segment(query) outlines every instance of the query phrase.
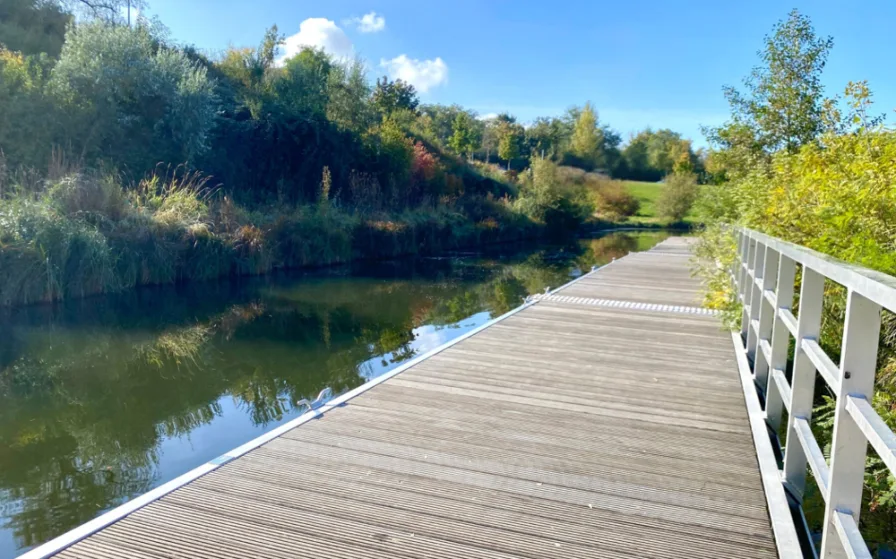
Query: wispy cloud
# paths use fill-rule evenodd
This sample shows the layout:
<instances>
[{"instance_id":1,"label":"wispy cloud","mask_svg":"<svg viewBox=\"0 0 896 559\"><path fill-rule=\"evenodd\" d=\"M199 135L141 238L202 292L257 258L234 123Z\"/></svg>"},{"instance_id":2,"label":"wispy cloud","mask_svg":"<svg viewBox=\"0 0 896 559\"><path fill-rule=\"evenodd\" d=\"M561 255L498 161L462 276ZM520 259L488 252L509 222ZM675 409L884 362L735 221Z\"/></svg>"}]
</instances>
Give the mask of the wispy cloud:
<instances>
[{"instance_id":1,"label":"wispy cloud","mask_svg":"<svg viewBox=\"0 0 896 559\"><path fill-rule=\"evenodd\" d=\"M355 17L345 21L346 24L355 26L361 33L375 33L384 30L386 25L385 18L373 11L360 17Z\"/></svg>"},{"instance_id":2,"label":"wispy cloud","mask_svg":"<svg viewBox=\"0 0 896 559\"><path fill-rule=\"evenodd\" d=\"M435 87L446 83L448 78L448 66L440 57L430 60L411 59L407 55L403 54L391 59L381 59L380 66L385 69L389 77L393 79L400 79L412 85L421 92L426 92Z\"/></svg>"},{"instance_id":3,"label":"wispy cloud","mask_svg":"<svg viewBox=\"0 0 896 559\"><path fill-rule=\"evenodd\" d=\"M319 48L337 58L350 58L354 53L353 44L344 31L331 20L324 18L308 18L300 23L299 32L293 35L286 37L283 48L283 56L280 60L296 55L305 47Z\"/></svg>"}]
</instances>

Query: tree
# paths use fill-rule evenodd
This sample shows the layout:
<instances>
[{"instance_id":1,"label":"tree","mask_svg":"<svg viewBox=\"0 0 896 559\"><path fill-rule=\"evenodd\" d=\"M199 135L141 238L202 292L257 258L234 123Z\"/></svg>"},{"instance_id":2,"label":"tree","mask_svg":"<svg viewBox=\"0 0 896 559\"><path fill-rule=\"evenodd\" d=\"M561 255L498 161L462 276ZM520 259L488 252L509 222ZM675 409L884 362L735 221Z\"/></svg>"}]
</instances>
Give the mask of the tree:
<instances>
[{"instance_id":1,"label":"tree","mask_svg":"<svg viewBox=\"0 0 896 559\"><path fill-rule=\"evenodd\" d=\"M497 118L490 118L482 121L482 137L481 146L485 153L485 162L490 164L490 153L498 151L499 141L500 137Z\"/></svg>"},{"instance_id":2,"label":"tree","mask_svg":"<svg viewBox=\"0 0 896 559\"><path fill-rule=\"evenodd\" d=\"M366 78L366 71L363 61L357 58L351 61L334 63L331 69L328 84L328 96L327 117L341 128L359 134L368 129L375 122L375 115L370 102L371 89Z\"/></svg>"},{"instance_id":3,"label":"tree","mask_svg":"<svg viewBox=\"0 0 896 559\"><path fill-rule=\"evenodd\" d=\"M271 72L274 67L277 50L283 44L284 38L278 31L277 25L267 29L261 43L255 48L229 48L221 59L215 63L215 69L225 78L226 86L232 90L230 96L237 105L236 110L243 108L248 109L253 118L259 118L266 111L265 104L270 102L277 95L272 91Z\"/></svg>"},{"instance_id":4,"label":"tree","mask_svg":"<svg viewBox=\"0 0 896 559\"><path fill-rule=\"evenodd\" d=\"M36 167L45 165L48 160L52 142L50 126L56 121L53 107L46 99L42 91L46 70L40 66L34 57L25 57L21 53L9 51L0 46L0 108L0 154L0 168L6 163L13 168L21 166ZM4 173L0 169L0 182Z\"/></svg>"},{"instance_id":5,"label":"tree","mask_svg":"<svg viewBox=\"0 0 896 559\"><path fill-rule=\"evenodd\" d=\"M453 133L449 141L449 144L452 150L461 155L468 157L479 145L481 137L477 137L476 131L473 126L472 120L467 113L459 113L455 120L453 128Z\"/></svg>"},{"instance_id":6,"label":"tree","mask_svg":"<svg viewBox=\"0 0 896 559\"><path fill-rule=\"evenodd\" d=\"M524 135L524 131L521 125L517 124L515 118L506 114L501 114L496 118L497 122L498 148L498 156L507 161L507 170L510 170L512 160L520 156L520 145Z\"/></svg>"},{"instance_id":7,"label":"tree","mask_svg":"<svg viewBox=\"0 0 896 559\"><path fill-rule=\"evenodd\" d=\"M568 137L565 133L564 124L560 119L556 118L538 117L531 126L526 129L526 139L531 153L538 155L544 155L548 157L553 158L559 154L563 147L564 143L568 142Z\"/></svg>"},{"instance_id":8,"label":"tree","mask_svg":"<svg viewBox=\"0 0 896 559\"><path fill-rule=\"evenodd\" d=\"M696 200L699 190L695 174L685 170L667 176L657 203L657 211L660 216L672 222L680 222L688 213Z\"/></svg>"},{"instance_id":9,"label":"tree","mask_svg":"<svg viewBox=\"0 0 896 559\"><path fill-rule=\"evenodd\" d=\"M190 161L208 148L210 132L215 124L218 106L214 82L208 78L206 69L190 61L182 52L160 46L148 28L141 25L133 28L94 22L76 26L70 30L59 60L53 69L47 87L49 93L66 115L63 142L77 149L75 156L108 159L139 173L161 161Z\"/></svg>"},{"instance_id":10,"label":"tree","mask_svg":"<svg viewBox=\"0 0 896 559\"><path fill-rule=\"evenodd\" d=\"M627 169L627 177L635 180L658 181L675 170L676 166L685 160L689 162L693 171L697 171L699 161L691 146L691 141L682 138L680 134L668 129L662 129L654 131L649 128L640 132L632 137L622 153Z\"/></svg>"},{"instance_id":11,"label":"tree","mask_svg":"<svg viewBox=\"0 0 896 559\"><path fill-rule=\"evenodd\" d=\"M0 5L0 44L10 50L20 52L26 55L36 55L44 53L53 58L58 57L62 47L66 27L71 19L71 15L67 13L58 5L52 2L37 0L4 0Z\"/></svg>"},{"instance_id":12,"label":"tree","mask_svg":"<svg viewBox=\"0 0 896 559\"><path fill-rule=\"evenodd\" d=\"M386 76L376 80L376 85L373 92L372 103L379 114L385 117L389 116L399 110L407 110L415 114L419 103L414 86L399 79L391 82Z\"/></svg>"},{"instance_id":13,"label":"tree","mask_svg":"<svg viewBox=\"0 0 896 559\"><path fill-rule=\"evenodd\" d=\"M575 122L575 126L570 141L570 150L573 155L585 161L593 162L597 159L598 151L601 146L602 142L601 134L597 126L597 116L592 106L589 101L581 110Z\"/></svg>"},{"instance_id":14,"label":"tree","mask_svg":"<svg viewBox=\"0 0 896 559\"><path fill-rule=\"evenodd\" d=\"M793 9L787 19L776 24L771 35L765 36L765 48L758 53L762 62L744 81L745 93L740 92L729 86L723 89L732 110L732 121L719 128L707 130L711 144L723 145L732 138L731 129L745 126L754 136L747 141L767 153L785 149L792 154L801 146L814 140L822 130L823 94L821 75L833 43L833 38L817 36L809 18Z\"/></svg>"},{"instance_id":15,"label":"tree","mask_svg":"<svg viewBox=\"0 0 896 559\"><path fill-rule=\"evenodd\" d=\"M276 81L273 88L276 95L276 100L282 110L295 115L305 115L309 114L324 117L329 103L329 93L330 77L333 65L331 59L322 49L304 48L296 55L284 61L282 73Z\"/></svg>"},{"instance_id":16,"label":"tree","mask_svg":"<svg viewBox=\"0 0 896 559\"><path fill-rule=\"evenodd\" d=\"M125 24L129 26L138 13L147 9L149 3L145 0L63 0L63 3L76 13L88 18L98 19L113 24Z\"/></svg>"}]
</instances>

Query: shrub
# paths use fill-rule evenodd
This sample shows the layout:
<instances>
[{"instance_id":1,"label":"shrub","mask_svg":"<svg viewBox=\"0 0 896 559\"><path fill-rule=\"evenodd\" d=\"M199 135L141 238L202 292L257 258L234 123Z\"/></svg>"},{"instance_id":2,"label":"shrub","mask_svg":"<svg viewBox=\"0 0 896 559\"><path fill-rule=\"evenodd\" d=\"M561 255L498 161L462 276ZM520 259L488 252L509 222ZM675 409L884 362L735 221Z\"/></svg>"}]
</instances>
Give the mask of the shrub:
<instances>
[{"instance_id":1,"label":"shrub","mask_svg":"<svg viewBox=\"0 0 896 559\"><path fill-rule=\"evenodd\" d=\"M68 297L80 297L114 289L113 256L104 236L86 222L61 215L48 205L28 200L0 201L0 263L0 300L6 303L46 301Z\"/></svg>"},{"instance_id":2,"label":"shrub","mask_svg":"<svg viewBox=\"0 0 896 559\"><path fill-rule=\"evenodd\" d=\"M667 176L659 198L657 202L657 211L659 216L674 222L680 222L690 211L699 193L696 175L689 172L678 172Z\"/></svg>"},{"instance_id":3,"label":"shrub","mask_svg":"<svg viewBox=\"0 0 896 559\"><path fill-rule=\"evenodd\" d=\"M546 225L550 235L555 236L571 232L578 228L593 210L586 188L582 185L563 182L560 178L557 166L547 159L535 159L521 180L519 195L514 206L523 214Z\"/></svg>"},{"instance_id":4,"label":"shrub","mask_svg":"<svg viewBox=\"0 0 896 559\"><path fill-rule=\"evenodd\" d=\"M611 180L601 180L595 191L596 204L597 210L601 216L614 220L629 217L637 214L640 208L640 202L631 194L627 190L622 182Z\"/></svg>"},{"instance_id":5,"label":"shrub","mask_svg":"<svg viewBox=\"0 0 896 559\"><path fill-rule=\"evenodd\" d=\"M147 26L116 26L100 22L75 25L68 31L60 58L52 71L48 86L50 96L64 112L67 122L63 123L64 140L71 143L76 150L93 158L108 160L140 173L159 161L189 161L207 150L211 131L215 123L217 108L214 82L207 78L206 69L189 60L184 53L160 43Z\"/></svg>"},{"instance_id":6,"label":"shrub","mask_svg":"<svg viewBox=\"0 0 896 559\"><path fill-rule=\"evenodd\" d=\"M47 193L47 198L50 204L64 215L71 216L85 216L100 217L117 221L125 217L130 208L124 192L120 186L110 177L104 177L76 174L65 177L50 184Z\"/></svg>"}]
</instances>

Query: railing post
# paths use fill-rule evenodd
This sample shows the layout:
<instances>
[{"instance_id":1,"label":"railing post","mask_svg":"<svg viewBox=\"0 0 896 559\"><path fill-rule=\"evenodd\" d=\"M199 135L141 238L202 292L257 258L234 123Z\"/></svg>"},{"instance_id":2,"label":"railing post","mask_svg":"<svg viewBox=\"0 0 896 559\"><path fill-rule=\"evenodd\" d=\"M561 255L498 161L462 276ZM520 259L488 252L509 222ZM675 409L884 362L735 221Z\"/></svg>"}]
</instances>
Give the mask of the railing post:
<instances>
[{"instance_id":1,"label":"railing post","mask_svg":"<svg viewBox=\"0 0 896 559\"><path fill-rule=\"evenodd\" d=\"M743 264L745 261L745 244L747 237L743 231L738 229L735 233L737 242L737 249L735 262L733 264L732 274L736 281L736 287L738 291L738 301L742 299L743 292L742 291L744 270L743 269Z\"/></svg>"},{"instance_id":2,"label":"railing post","mask_svg":"<svg viewBox=\"0 0 896 559\"><path fill-rule=\"evenodd\" d=\"M756 245L754 249L753 264L753 272L749 287L751 293L748 320L748 325L746 349L748 357L752 359L756 362L755 357L758 339L758 330L751 326L752 320L758 320L763 298L760 287L756 285L758 280L763 279L765 259L767 250L767 246L756 241Z\"/></svg>"},{"instance_id":3,"label":"railing post","mask_svg":"<svg viewBox=\"0 0 896 559\"><path fill-rule=\"evenodd\" d=\"M807 471L807 459L794 428L794 419L798 417L810 420L812 412L816 370L809 358L800 347L803 339L817 339L819 335L824 291L824 276L805 266L802 270L802 279L797 320L797 335L795 341L796 346L791 387L791 402L785 450L783 481L791 490L801 498L805 490L805 479Z\"/></svg>"},{"instance_id":4,"label":"railing post","mask_svg":"<svg viewBox=\"0 0 896 559\"><path fill-rule=\"evenodd\" d=\"M833 525L833 516L836 511L850 513L858 525L863 488L867 442L865 436L846 409L847 395L862 396L871 402L873 395L880 328L880 306L850 289L848 295L840 364L840 384L837 396L831 455L830 489L827 499L821 553L821 558L838 558L847 556L843 543Z\"/></svg>"},{"instance_id":5,"label":"railing post","mask_svg":"<svg viewBox=\"0 0 896 559\"><path fill-rule=\"evenodd\" d=\"M776 303L770 302L765 296L765 291L774 289L778 274L778 269L780 257L779 253L767 245L764 252L763 272L762 281L758 289L759 297L759 311L758 315L759 325L756 335L758 346L764 340L770 343L774 324L777 313ZM762 351L758 351L755 356L754 367L754 376L758 385L766 388L769 376L769 358Z\"/></svg>"},{"instance_id":6,"label":"railing post","mask_svg":"<svg viewBox=\"0 0 896 559\"><path fill-rule=\"evenodd\" d=\"M745 257L744 261L745 267L741 283L742 296L742 302L743 307L742 312L741 337L746 341L748 335L750 324L750 309L752 293L753 277L752 266L757 242L747 235Z\"/></svg>"},{"instance_id":7,"label":"railing post","mask_svg":"<svg viewBox=\"0 0 896 559\"><path fill-rule=\"evenodd\" d=\"M779 263L775 302L773 331L771 341L771 359L768 366L771 371L777 369L782 371L786 370L789 347L790 332L781 319L778 309L790 309L792 305L796 266L792 259L781 254ZM766 418L772 428L777 431L780 425L783 404L782 397L771 375L769 375L766 392Z\"/></svg>"}]
</instances>

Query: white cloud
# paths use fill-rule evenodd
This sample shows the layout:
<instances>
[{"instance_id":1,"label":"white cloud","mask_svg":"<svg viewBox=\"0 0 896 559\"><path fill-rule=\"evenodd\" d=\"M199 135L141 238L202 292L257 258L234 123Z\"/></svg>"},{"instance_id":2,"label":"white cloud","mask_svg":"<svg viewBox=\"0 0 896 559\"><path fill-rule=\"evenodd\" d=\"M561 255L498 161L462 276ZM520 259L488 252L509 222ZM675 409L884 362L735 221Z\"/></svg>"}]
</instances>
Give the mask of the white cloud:
<instances>
[{"instance_id":1,"label":"white cloud","mask_svg":"<svg viewBox=\"0 0 896 559\"><path fill-rule=\"evenodd\" d=\"M359 31L363 33L375 33L381 31L385 28L385 18L372 11L359 18L357 17L348 20L351 24L356 26Z\"/></svg>"},{"instance_id":2,"label":"white cloud","mask_svg":"<svg viewBox=\"0 0 896 559\"><path fill-rule=\"evenodd\" d=\"M479 116L478 119L483 121L493 119L497 117L498 113L494 112L490 112Z\"/></svg>"},{"instance_id":3,"label":"white cloud","mask_svg":"<svg viewBox=\"0 0 896 559\"><path fill-rule=\"evenodd\" d=\"M312 47L319 48L337 58L350 58L355 52L351 41L342 29L331 20L324 18L308 18L300 23L299 33L286 37L283 47L283 59L291 57L299 53L303 47Z\"/></svg>"},{"instance_id":4,"label":"white cloud","mask_svg":"<svg viewBox=\"0 0 896 559\"><path fill-rule=\"evenodd\" d=\"M380 66L386 69L387 74L393 79L400 79L412 85L421 92L426 92L433 88L446 82L448 78L448 67L439 56L433 60L422 60L412 59L403 54L390 60L381 59Z\"/></svg>"}]
</instances>

